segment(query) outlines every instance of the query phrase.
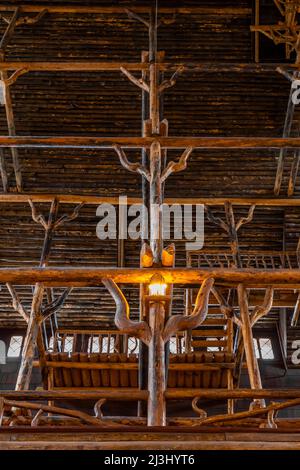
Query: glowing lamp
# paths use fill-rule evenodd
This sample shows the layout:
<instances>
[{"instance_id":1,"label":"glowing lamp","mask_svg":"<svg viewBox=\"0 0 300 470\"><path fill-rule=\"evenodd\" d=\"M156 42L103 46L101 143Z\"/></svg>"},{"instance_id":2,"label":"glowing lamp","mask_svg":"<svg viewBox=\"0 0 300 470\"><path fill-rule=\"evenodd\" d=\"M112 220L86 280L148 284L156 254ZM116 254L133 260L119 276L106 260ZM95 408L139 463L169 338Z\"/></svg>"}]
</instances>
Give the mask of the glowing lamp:
<instances>
[{"instance_id":1,"label":"glowing lamp","mask_svg":"<svg viewBox=\"0 0 300 470\"><path fill-rule=\"evenodd\" d=\"M166 284L164 279L161 275L157 274L156 274L154 275L153 275L150 281L149 288L149 295L152 296L165 296L166 294L167 284Z\"/></svg>"}]
</instances>

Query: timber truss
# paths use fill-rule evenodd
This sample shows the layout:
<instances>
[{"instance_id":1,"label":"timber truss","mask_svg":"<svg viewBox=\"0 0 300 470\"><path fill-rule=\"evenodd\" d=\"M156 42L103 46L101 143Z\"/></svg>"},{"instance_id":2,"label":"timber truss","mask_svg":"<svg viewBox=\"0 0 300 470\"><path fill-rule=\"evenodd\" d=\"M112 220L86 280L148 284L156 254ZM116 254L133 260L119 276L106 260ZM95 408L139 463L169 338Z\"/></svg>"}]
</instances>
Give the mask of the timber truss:
<instances>
[{"instance_id":1,"label":"timber truss","mask_svg":"<svg viewBox=\"0 0 300 470\"><path fill-rule=\"evenodd\" d=\"M174 86L179 76L189 72L228 71L274 71L278 64L175 64L164 62L164 54L157 50L157 14L151 7L126 11L130 19L142 23L149 35L149 50L142 52L141 63L83 62L10 62L5 60L5 50L19 24L33 25L39 21L47 21L48 14L70 10L58 6L46 8L27 6L10 12L1 7L1 15L8 25L0 45L1 55L0 72L9 136L0 136L0 148L10 148L14 167L17 194L9 189L4 156L0 153L1 173L4 192L0 196L0 203L29 202L33 220L44 228L44 240L39 267L0 268L0 282L7 285L15 310L26 320L27 332L15 391L0 393L0 422L3 427L23 425L32 427L62 425L110 427L138 425L143 426L208 426L245 424L252 429L263 428L276 429L286 425L276 418L280 410L300 404L300 390L264 390L255 353L252 328L256 322L269 313L278 292L294 290L298 298L293 321L297 323L299 312L300 271L285 253L245 254L239 249L238 232L242 226L251 223L257 206L300 206L299 199L207 198L189 200L164 198L164 188L171 174L185 170L196 148L235 148L300 149L300 137L265 138L261 137L177 137L168 135L168 122L162 116L160 103L165 91ZM37 148L109 148L115 151L123 168L141 176L143 187L143 202L150 207L150 238L142 243L139 268L49 267L51 243L55 229L76 218L83 204L117 203L115 198L79 195L28 194L23 192L21 171L18 159L18 148ZM115 71L124 75L132 84L140 89L144 100L148 105L143 117L142 137L127 137L17 136L9 88L23 73L45 71ZM175 268L175 245L164 246L161 206L163 202L205 203L207 219L227 233L230 249L222 264L219 252L214 258L208 253L188 253L187 268ZM68 332L74 338L71 356L65 355L62 347L68 333L58 330L55 319L51 326L56 328L55 345L45 348L46 321L53 318L65 302L73 286L105 286L116 304L115 331ZM139 414L130 418L105 416L104 404L111 401L139 403ZM134 284L140 287L140 319L135 322L130 317L130 306L120 286ZM188 399L196 418L171 418L167 416L167 401ZM186 288L186 311L181 315L172 315L173 285ZM227 401L227 413L208 417L201 399ZM279 9L289 8L289 22L279 34L296 34L294 3L277 1ZM14 287L24 285L34 285L30 312L26 310ZM94 402L94 408L90 413L62 406L66 400L86 400ZM44 390L29 391L34 366L41 369ZM250 389L239 389L239 380L244 355L250 381ZM142 149L142 161L129 161L126 149ZM109 348L106 355L92 350L94 337ZM40 213L35 205L38 201L51 203L48 217ZM234 205L248 206L248 214L236 221ZM61 203L75 204L69 213L58 217L58 208ZM84 334L93 339L82 343L82 356L74 346ZM250 400L245 411L236 411L236 401L242 399ZM178 157L166 164L168 149L178 149ZM172 9L162 9L160 21L169 22ZM217 217L211 206L224 205L224 218ZM192 257L200 255L208 265L192 266ZM129 347L129 338L134 338L139 345L138 354ZM211 336L217 348L218 352L210 353L209 343ZM173 339L177 350L168 356L167 352ZM125 11L116 7L107 7L107 11ZM64 287L63 292L55 296L56 287ZM271 398L285 401L267 404ZM113 351L107 346L114 336ZM189 293L191 288L197 291L195 298ZM299 249L294 255L298 264ZM176 14L186 13L177 8ZM289 68L299 70L293 63ZM162 78L164 71L170 78ZM288 41L289 55L292 46Z\"/></svg>"}]
</instances>

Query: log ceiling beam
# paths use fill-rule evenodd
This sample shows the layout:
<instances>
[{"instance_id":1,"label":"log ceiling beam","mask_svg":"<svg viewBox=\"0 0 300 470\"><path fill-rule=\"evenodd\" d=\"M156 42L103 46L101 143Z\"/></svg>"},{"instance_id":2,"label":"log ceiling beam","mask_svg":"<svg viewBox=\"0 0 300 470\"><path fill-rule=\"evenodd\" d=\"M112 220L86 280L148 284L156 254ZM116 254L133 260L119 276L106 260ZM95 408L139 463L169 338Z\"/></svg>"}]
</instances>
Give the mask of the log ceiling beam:
<instances>
[{"instance_id":1,"label":"log ceiling beam","mask_svg":"<svg viewBox=\"0 0 300 470\"><path fill-rule=\"evenodd\" d=\"M69 204L79 204L83 202L87 205L98 205L104 203L108 203L114 205L119 205L120 201L118 196L105 196L77 194L43 193L0 193L0 202L5 204L9 203L16 204L28 203L29 199L35 203L51 203L55 197L60 203ZM174 198L166 197L163 202L170 205L173 204L202 204L212 206L222 206L229 201L232 205L247 206L254 205L264 207L300 207L300 198L279 198L233 197L210 197ZM142 203L142 198L136 197L127 197L127 205ZM218 249L215 253L219 253Z\"/></svg>"},{"instance_id":2,"label":"log ceiling beam","mask_svg":"<svg viewBox=\"0 0 300 470\"><path fill-rule=\"evenodd\" d=\"M23 13L34 13L43 11L46 8L49 13L55 13L57 14L62 13L85 14L105 14L122 13L126 14L126 7L132 7L132 3L128 2L129 3L122 6L96 6L88 5L84 6L68 5L27 5L29 4L20 5L20 8ZM252 9L244 7L228 7L218 8L214 6L210 7L203 7L194 5L196 6L182 7L171 7L173 6L165 7L159 6L159 13L196 14L206 14L223 15L246 15L251 14ZM151 6L143 5L134 5L134 13L150 13L151 9ZM15 5L0 5L0 12L10 12L15 9Z\"/></svg>"},{"instance_id":3,"label":"log ceiling beam","mask_svg":"<svg viewBox=\"0 0 300 470\"><path fill-rule=\"evenodd\" d=\"M128 62L74 61L54 61L50 62L30 61L0 61L0 71L15 71L21 69L25 69L28 71L41 72L45 71L50 72L107 72L117 71L121 73L121 67L129 71L145 71L149 70L149 63L143 62ZM298 70L300 65L284 63L247 63L199 62L172 63L166 62L161 62L157 64L157 68L163 71L177 72L179 68L183 67L184 72L201 72L205 73L230 72L250 72L257 73L270 72L275 73L278 67L284 70Z\"/></svg>"},{"instance_id":4,"label":"log ceiling beam","mask_svg":"<svg viewBox=\"0 0 300 470\"><path fill-rule=\"evenodd\" d=\"M98 205L104 203L108 203L114 205L119 205L120 201L118 196L105 196L77 194L42 193L0 193L0 203L8 203L17 204L28 203L29 198L33 203L51 203L55 197L60 203L69 204L79 204L83 202L87 205ZM264 207L300 207L300 198L274 198L238 197L214 197L170 198L166 197L163 202L170 205L173 204L202 204L212 206L222 206L229 201L232 205L247 206L254 205ZM142 198L136 197L127 197L127 205L142 203ZM215 253L219 253L218 249Z\"/></svg>"},{"instance_id":5,"label":"log ceiling beam","mask_svg":"<svg viewBox=\"0 0 300 470\"><path fill-rule=\"evenodd\" d=\"M107 277L120 284L148 283L153 275L157 273L163 276L166 282L170 284L199 284L208 277L213 277L218 285L229 286L235 286L239 283L243 283L250 288L261 288L272 285L274 288L283 289L300 289L300 269L274 269L270 270L256 269L228 269L218 268L214 269L206 268L199 269L187 268L117 268L113 267L109 268L96 267L78 268L63 267L29 268L13 267L15 268L0 268L0 283L4 283L8 282L17 285L30 285L36 283L42 283L46 286L65 286L69 285L76 286L100 286L103 278Z\"/></svg>"},{"instance_id":6,"label":"log ceiling beam","mask_svg":"<svg viewBox=\"0 0 300 470\"><path fill-rule=\"evenodd\" d=\"M31 148L54 148L107 149L114 149L116 145L128 149L133 149L150 148L153 142L160 143L161 149L185 149L188 147L193 147L193 149L207 149L211 148L226 149L250 149L259 148L263 149L292 148L300 148L300 137L289 137L285 138L279 137L194 137L179 137L175 136L165 137L156 136L150 137L109 137L87 136L2 136L0 138L0 147ZM240 154L237 158L241 158Z\"/></svg>"}]
</instances>

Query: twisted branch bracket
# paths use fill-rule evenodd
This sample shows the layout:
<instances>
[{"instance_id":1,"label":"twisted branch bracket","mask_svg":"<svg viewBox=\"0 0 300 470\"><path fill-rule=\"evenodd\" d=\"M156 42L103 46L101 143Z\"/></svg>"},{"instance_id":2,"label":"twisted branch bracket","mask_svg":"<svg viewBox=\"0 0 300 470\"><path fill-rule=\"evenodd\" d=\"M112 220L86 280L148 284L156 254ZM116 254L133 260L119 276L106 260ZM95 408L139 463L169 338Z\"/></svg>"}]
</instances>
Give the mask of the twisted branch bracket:
<instances>
[{"instance_id":1,"label":"twisted branch bracket","mask_svg":"<svg viewBox=\"0 0 300 470\"><path fill-rule=\"evenodd\" d=\"M118 145L114 145L113 147L117 154L119 158L121 165L130 172L137 173L145 177L148 182L152 181L151 180L151 176L149 170L139 163L133 163L129 162L125 153L123 149ZM188 147L182 154L177 162L171 160L163 171L161 177L161 184L173 173L181 171L187 168L187 162L190 155L194 147Z\"/></svg>"},{"instance_id":2,"label":"twisted branch bracket","mask_svg":"<svg viewBox=\"0 0 300 470\"><path fill-rule=\"evenodd\" d=\"M207 314L209 295L214 283L214 278L206 278L203 282L199 290L196 300L194 310L190 316L180 315L171 316L167 321L162 334L164 342L169 341L170 337L177 332L198 327L205 319ZM102 282L113 298L116 304L115 324L121 331L123 330L142 340L145 344L149 345L152 335L149 325L144 321L140 322L136 322L129 319L129 305L124 295L121 290L113 280L103 277Z\"/></svg>"},{"instance_id":3,"label":"twisted branch bracket","mask_svg":"<svg viewBox=\"0 0 300 470\"><path fill-rule=\"evenodd\" d=\"M195 412L199 414L199 424L203 425L219 423L224 422L229 422L263 415L267 415L267 421L265 424L263 423L258 427L263 428L277 428L275 420L275 415L281 410L290 407L296 406L300 404L300 400L299 398L286 401L282 403L272 403L264 408L260 408L254 409L247 411L238 412L231 415L218 415L210 417L206 417L203 413L203 410L198 407L197 404L199 397L195 397L193 401L192 406Z\"/></svg>"},{"instance_id":4,"label":"twisted branch bracket","mask_svg":"<svg viewBox=\"0 0 300 470\"><path fill-rule=\"evenodd\" d=\"M94 411L96 416L92 416L84 412L76 410L72 410L55 406L46 405L38 403L29 403L24 401L12 400L8 400L1 397L2 411L2 416L4 411L4 407L10 407L14 410L18 408L22 409L33 410L37 410L36 415L32 418L31 423L32 427L38 426L41 416L44 412L66 416L74 418L81 420L84 424L98 426L110 426L114 424L102 420L101 406L105 400L101 399L96 403ZM1 427L1 420L0 425Z\"/></svg>"},{"instance_id":5,"label":"twisted branch bracket","mask_svg":"<svg viewBox=\"0 0 300 470\"><path fill-rule=\"evenodd\" d=\"M233 211L232 204L228 202L224 204L226 216L226 222L219 217L215 217L208 205L204 207L207 215L208 220L215 225L220 226L228 235L230 239L231 249L234 259L235 267L241 267L241 261L238 244L238 238L237 233L240 228L244 225L250 223L253 219L255 205L251 205L248 212L247 216L240 218L236 224Z\"/></svg>"}]
</instances>

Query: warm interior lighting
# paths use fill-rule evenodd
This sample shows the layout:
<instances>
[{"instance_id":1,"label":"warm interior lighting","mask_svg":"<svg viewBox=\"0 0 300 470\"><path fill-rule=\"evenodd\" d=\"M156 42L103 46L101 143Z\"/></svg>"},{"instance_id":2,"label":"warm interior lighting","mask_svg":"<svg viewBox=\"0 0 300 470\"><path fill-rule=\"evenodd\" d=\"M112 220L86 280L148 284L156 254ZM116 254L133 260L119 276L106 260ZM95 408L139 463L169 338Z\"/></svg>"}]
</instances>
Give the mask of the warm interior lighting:
<instances>
[{"instance_id":1,"label":"warm interior lighting","mask_svg":"<svg viewBox=\"0 0 300 470\"><path fill-rule=\"evenodd\" d=\"M149 286L149 292L150 296L162 296L166 295L166 291L167 285L164 280L164 279L161 275L157 274L151 278L151 280Z\"/></svg>"}]
</instances>

